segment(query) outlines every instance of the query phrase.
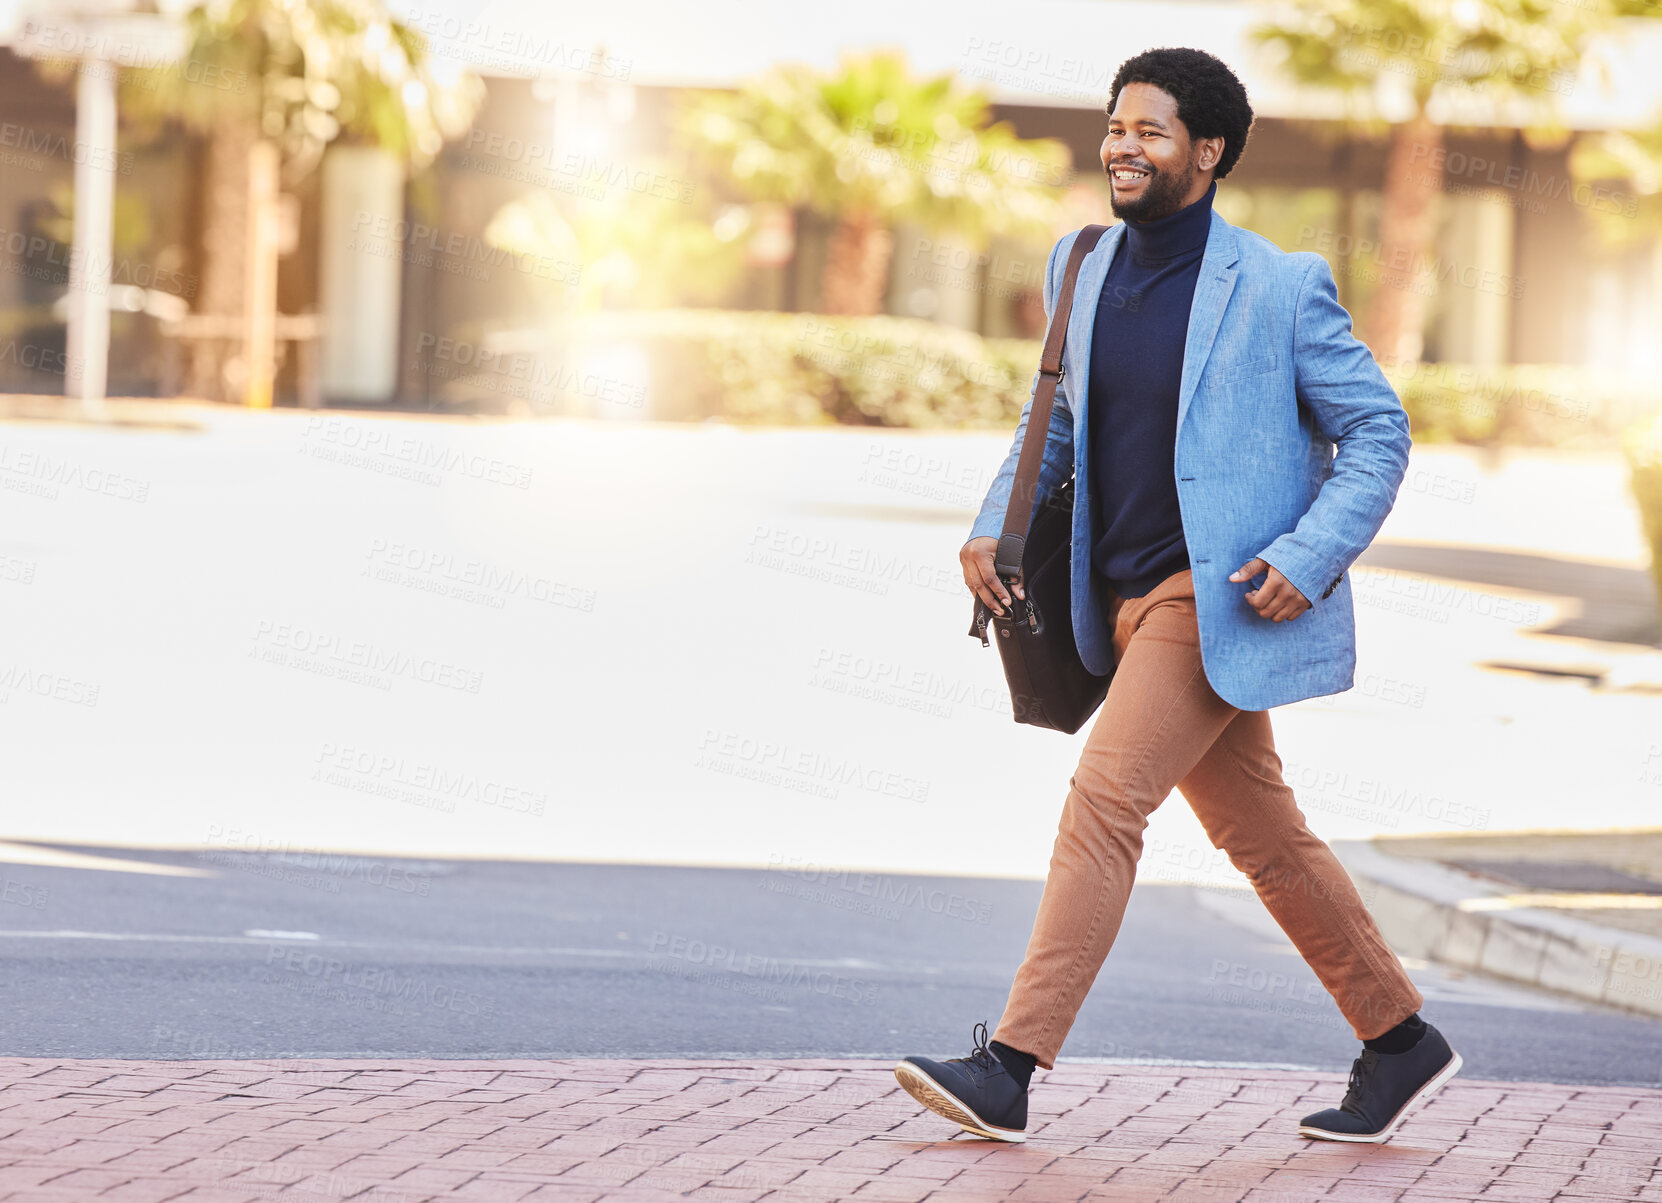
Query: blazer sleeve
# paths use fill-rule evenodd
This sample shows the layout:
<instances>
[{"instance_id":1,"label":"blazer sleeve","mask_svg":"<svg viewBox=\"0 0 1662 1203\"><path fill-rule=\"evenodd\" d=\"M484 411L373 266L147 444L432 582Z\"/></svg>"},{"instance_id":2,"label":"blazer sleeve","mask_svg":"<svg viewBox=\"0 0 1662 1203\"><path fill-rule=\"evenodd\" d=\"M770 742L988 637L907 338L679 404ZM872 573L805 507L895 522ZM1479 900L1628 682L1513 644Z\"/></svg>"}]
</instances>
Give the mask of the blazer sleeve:
<instances>
[{"instance_id":1,"label":"blazer sleeve","mask_svg":"<svg viewBox=\"0 0 1662 1203\"><path fill-rule=\"evenodd\" d=\"M1336 587L1343 573L1375 537L1392 507L1407 466L1411 437L1407 413L1367 347L1352 334L1350 316L1338 301L1331 269L1323 257L1312 253L1300 286L1294 329L1294 372L1297 399L1309 409L1319 430L1336 446L1330 474L1295 529L1276 538L1256 555L1279 570L1314 607Z\"/></svg>"},{"instance_id":2,"label":"blazer sleeve","mask_svg":"<svg viewBox=\"0 0 1662 1203\"><path fill-rule=\"evenodd\" d=\"M1057 386L1037 484L1035 510L1072 475L1074 463L1073 434L1074 420L1067 392L1069 381L1065 375ZM1038 382L1038 374L1035 370L1028 400L1020 416L1010 450L990 485L968 539L989 536L996 538L1001 535L1019 458ZM1048 324L1055 311L1059 263L1066 263L1065 254L1076 234L1063 236L1053 247L1047 264L1044 289L1044 307Z\"/></svg>"}]
</instances>

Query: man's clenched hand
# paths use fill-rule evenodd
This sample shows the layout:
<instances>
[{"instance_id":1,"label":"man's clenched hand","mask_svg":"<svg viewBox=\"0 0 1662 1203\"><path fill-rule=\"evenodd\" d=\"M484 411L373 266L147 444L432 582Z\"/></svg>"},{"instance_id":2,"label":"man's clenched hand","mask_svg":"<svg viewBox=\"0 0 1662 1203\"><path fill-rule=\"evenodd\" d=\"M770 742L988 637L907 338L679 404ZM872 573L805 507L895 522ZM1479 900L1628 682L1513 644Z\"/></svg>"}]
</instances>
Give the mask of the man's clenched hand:
<instances>
[{"instance_id":1,"label":"man's clenched hand","mask_svg":"<svg viewBox=\"0 0 1662 1203\"><path fill-rule=\"evenodd\" d=\"M1005 607L1010 604L1009 593L997 573L995 561L998 539L989 535L970 539L961 549L960 556L966 585L992 610L1001 617L1006 613ZM1025 600L1025 592L1019 580L1013 588L1017 597Z\"/></svg>"},{"instance_id":2,"label":"man's clenched hand","mask_svg":"<svg viewBox=\"0 0 1662 1203\"><path fill-rule=\"evenodd\" d=\"M1280 571L1260 558L1254 557L1227 578L1234 582L1248 581L1260 573L1267 573L1266 582L1261 588L1248 590L1244 595L1245 599L1262 617L1276 621L1291 620L1310 607L1308 599L1282 575Z\"/></svg>"}]
</instances>

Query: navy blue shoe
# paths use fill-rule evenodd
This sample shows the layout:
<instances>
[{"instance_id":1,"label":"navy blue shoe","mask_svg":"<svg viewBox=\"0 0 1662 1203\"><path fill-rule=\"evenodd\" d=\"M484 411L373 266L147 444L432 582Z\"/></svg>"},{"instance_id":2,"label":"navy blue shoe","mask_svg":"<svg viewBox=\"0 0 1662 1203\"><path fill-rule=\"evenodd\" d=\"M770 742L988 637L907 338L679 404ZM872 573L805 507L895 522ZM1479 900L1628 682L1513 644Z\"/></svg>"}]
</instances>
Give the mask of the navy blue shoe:
<instances>
[{"instance_id":1,"label":"navy blue shoe","mask_svg":"<svg viewBox=\"0 0 1662 1203\"><path fill-rule=\"evenodd\" d=\"M978 1023L974 1030L975 1049L968 1057L939 1061L910 1055L896 1065L894 1073L901 1086L923 1106L958 1124L964 1130L982 1138L1011 1142L1026 1141L1027 1091L1015 1082L988 1046L986 1024Z\"/></svg>"},{"instance_id":2,"label":"navy blue shoe","mask_svg":"<svg viewBox=\"0 0 1662 1203\"><path fill-rule=\"evenodd\" d=\"M1416 1046L1400 1054L1384 1054L1365 1048L1353 1064L1347 1093L1338 1108L1324 1110L1305 1117L1298 1128L1299 1134L1314 1139L1369 1143L1384 1142L1400 1124L1409 1108L1432 1094L1458 1072L1463 1062L1436 1028L1429 1024Z\"/></svg>"}]
</instances>

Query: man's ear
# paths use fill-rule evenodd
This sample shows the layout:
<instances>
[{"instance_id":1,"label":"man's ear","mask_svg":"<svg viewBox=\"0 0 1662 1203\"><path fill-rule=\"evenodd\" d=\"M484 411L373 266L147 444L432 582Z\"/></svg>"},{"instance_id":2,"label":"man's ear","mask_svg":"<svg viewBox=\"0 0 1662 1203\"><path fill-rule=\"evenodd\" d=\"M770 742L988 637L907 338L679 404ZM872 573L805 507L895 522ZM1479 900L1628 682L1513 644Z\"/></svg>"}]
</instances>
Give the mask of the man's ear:
<instances>
[{"instance_id":1,"label":"man's ear","mask_svg":"<svg viewBox=\"0 0 1662 1203\"><path fill-rule=\"evenodd\" d=\"M1222 136L1200 140L1198 146L1197 165L1200 170L1215 168L1221 160L1226 140Z\"/></svg>"}]
</instances>

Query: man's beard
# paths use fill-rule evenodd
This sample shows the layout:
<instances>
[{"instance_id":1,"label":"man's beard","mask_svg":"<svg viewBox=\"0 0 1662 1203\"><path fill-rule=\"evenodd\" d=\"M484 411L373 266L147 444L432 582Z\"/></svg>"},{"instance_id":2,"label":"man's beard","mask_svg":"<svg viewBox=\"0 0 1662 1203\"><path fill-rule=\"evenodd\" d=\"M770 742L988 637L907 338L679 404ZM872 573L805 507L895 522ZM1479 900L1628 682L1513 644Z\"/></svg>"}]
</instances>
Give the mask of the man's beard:
<instances>
[{"instance_id":1,"label":"man's beard","mask_svg":"<svg viewBox=\"0 0 1662 1203\"><path fill-rule=\"evenodd\" d=\"M1185 198L1193 184L1197 169L1192 161L1187 164L1181 176L1174 176L1167 172L1159 172L1150 167L1148 181L1141 195L1134 199L1122 202L1117 192L1110 190L1111 212L1120 219L1140 222L1156 220L1171 215L1183 207Z\"/></svg>"}]
</instances>

